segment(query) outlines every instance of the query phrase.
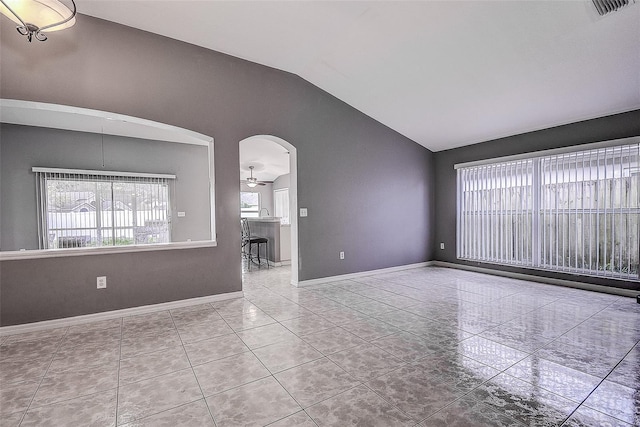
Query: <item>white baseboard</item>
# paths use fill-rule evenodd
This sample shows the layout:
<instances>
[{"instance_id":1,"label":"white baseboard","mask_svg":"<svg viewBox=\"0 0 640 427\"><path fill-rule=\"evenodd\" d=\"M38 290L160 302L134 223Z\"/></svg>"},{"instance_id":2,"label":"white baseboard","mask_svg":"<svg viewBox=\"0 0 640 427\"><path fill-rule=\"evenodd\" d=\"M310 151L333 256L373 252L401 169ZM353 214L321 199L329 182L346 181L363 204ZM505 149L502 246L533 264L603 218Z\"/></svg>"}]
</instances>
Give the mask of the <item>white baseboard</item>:
<instances>
[{"instance_id":1,"label":"white baseboard","mask_svg":"<svg viewBox=\"0 0 640 427\"><path fill-rule=\"evenodd\" d=\"M240 291L168 302L129 308L103 312L77 316L18 325L6 326L0 327L0 336L11 335L30 332L47 329L65 327L92 322L136 315L145 314L158 311L179 308L194 305L196 305L243 297L243 291Z\"/></svg>"},{"instance_id":2,"label":"white baseboard","mask_svg":"<svg viewBox=\"0 0 640 427\"><path fill-rule=\"evenodd\" d=\"M332 276L314 279L300 281L295 284L292 280L291 284L298 287L304 287L319 284L328 283L351 279L373 275L400 271L410 269L425 267L432 265L432 261L426 262L405 265L374 270L370 270L361 272Z\"/></svg>"},{"instance_id":3,"label":"white baseboard","mask_svg":"<svg viewBox=\"0 0 640 427\"><path fill-rule=\"evenodd\" d=\"M520 273L505 271L473 266L440 261L432 261L431 265L436 266L470 271L499 276L548 284L568 287L591 291L611 294L629 297L636 297L639 291L580 282L568 280L551 278L538 276L532 274Z\"/></svg>"}]
</instances>

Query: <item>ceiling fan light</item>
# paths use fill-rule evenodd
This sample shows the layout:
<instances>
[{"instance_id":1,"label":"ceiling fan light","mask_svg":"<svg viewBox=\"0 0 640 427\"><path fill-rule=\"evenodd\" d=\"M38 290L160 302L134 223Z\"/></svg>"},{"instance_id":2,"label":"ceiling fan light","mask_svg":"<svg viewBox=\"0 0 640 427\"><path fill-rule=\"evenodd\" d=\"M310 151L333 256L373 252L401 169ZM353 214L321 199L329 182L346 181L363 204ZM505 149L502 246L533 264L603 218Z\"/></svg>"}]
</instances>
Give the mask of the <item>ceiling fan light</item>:
<instances>
[{"instance_id":1,"label":"ceiling fan light","mask_svg":"<svg viewBox=\"0 0 640 427\"><path fill-rule=\"evenodd\" d=\"M253 172L254 166L249 166L250 173L251 175L250 177L246 179L246 183L248 187L253 188L257 186L258 184L258 179L253 177Z\"/></svg>"},{"instance_id":2,"label":"ceiling fan light","mask_svg":"<svg viewBox=\"0 0 640 427\"><path fill-rule=\"evenodd\" d=\"M34 36L38 40L45 41L46 37L41 31L49 32L61 30L73 26L75 23L76 7L74 1L70 0L73 7L71 9L58 0L0 0L0 13L6 16L18 25L17 31L21 34L26 36L30 42Z\"/></svg>"}]
</instances>

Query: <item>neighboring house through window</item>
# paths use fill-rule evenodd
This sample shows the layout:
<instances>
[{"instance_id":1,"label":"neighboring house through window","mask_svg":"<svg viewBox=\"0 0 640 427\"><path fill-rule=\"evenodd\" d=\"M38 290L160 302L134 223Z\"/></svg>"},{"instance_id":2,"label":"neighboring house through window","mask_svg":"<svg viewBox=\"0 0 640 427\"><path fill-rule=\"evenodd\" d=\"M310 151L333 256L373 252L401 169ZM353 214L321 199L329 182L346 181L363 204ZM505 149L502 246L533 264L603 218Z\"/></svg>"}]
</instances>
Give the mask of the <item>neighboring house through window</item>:
<instances>
[{"instance_id":1,"label":"neighboring house through window","mask_svg":"<svg viewBox=\"0 0 640 427\"><path fill-rule=\"evenodd\" d=\"M240 197L241 217L244 218L255 217L259 217L260 207L260 194L257 192L241 192Z\"/></svg>"},{"instance_id":2,"label":"neighboring house through window","mask_svg":"<svg viewBox=\"0 0 640 427\"><path fill-rule=\"evenodd\" d=\"M95 171L64 170L43 168L33 168L38 180L38 190L40 243L41 249L80 247L93 247L135 245L157 243L167 243L171 242L170 219L169 181L175 176Z\"/></svg>"}]
</instances>

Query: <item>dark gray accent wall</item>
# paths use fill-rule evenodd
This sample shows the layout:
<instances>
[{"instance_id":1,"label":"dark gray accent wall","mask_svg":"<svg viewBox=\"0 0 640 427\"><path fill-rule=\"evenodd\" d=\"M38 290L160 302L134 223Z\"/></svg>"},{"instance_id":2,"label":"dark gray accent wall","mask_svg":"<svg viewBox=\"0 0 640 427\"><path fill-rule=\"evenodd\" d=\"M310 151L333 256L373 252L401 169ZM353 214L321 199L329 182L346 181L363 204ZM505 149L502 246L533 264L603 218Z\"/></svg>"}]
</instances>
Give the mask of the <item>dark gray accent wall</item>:
<instances>
[{"instance_id":1,"label":"dark gray accent wall","mask_svg":"<svg viewBox=\"0 0 640 427\"><path fill-rule=\"evenodd\" d=\"M461 261L456 258L456 173L454 169L455 164L557 148L630 137L640 135L640 110L634 111L523 134L435 153L435 198L436 214L434 242L434 255L436 260L462 264L480 266L486 268L523 273L595 284L640 290L640 283L618 280L611 280L566 274L537 271L472 262ZM440 242L445 242L445 250L440 250Z\"/></svg>"},{"instance_id":2,"label":"dark gray accent wall","mask_svg":"<svg viewBox=\"0 0 640 427\"><path fill-rule=\"evenodd\" d=\"M100 312L166 302L178 299L200 297L221 293L238 291L238 284L227 281L210 280L217 274L216 269L204 265L198 249L183 249L178 251L165 251L82 256L0 262L0 271L2 278L2 310L3 326ZM107 276L107 289L96 290L96 275ZM217 247L209 252L219 260L221 254ZM13 277L20 277L20 282L15 281ZM229 259L229 263L237 261Z\"/></svg>"},{"instance_id":3,"label":"dark gray accent wall","mask_svg":"<svg viewBox=\"0 0 640 427\"><path fill-rule=\"evenodd\" d=\"M265 134L280 137L296 147L298 166L298 205L309 209L309 217L299 219L299 280L304 280L428 261L433 257L433 153L298 77L291 74L167 38L81 15L73 28L52 34L46 43L28 43L5 21L0 28L0 97L46 102L108 111L166 123L212 136L215 141L216 216L218 248L38 260L0 262L1 325L8 325L240 290L239 155L238 142L250 136ZM107 294L95 290L95 276L108 276ZM345 260L339 260L338 251L345 251ZM46 303L56 294L56 304Z\"/></svg>"},{"instance_id":4,"label":"dark gray accent wall","mask_svg":"<svg viewBox=\"0 0 640 427\"><path fill-rule=\"evenodd\" d=\"M73 169L166 174L176 175L176 179L171 181L172 242L211 240L210 220L208 147L203 146L147 140L37 127L0 124L0 176L4 185L0 194L3 210L0 219L0 249L5 251L38 249L38 231L36 193L36 178L31 167L45 167ZM186 217L177 217L177 211L186 212Z\"/></svg>"}]
</instances>

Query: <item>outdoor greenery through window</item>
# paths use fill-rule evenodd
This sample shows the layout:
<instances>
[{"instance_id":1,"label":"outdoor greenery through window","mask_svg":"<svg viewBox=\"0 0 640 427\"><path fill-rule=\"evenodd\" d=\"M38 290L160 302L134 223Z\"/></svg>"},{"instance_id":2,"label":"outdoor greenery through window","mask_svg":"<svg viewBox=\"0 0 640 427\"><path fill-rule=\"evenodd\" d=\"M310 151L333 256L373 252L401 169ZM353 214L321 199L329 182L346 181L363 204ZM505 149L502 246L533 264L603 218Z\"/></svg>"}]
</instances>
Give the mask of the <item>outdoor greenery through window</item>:
<instances>
[{"instance_id":1,"label":"outdoor greenery through window","mask_svg":"<svg viewBox=\"0 0 640 427\"><path fill-rule=\"evenodd\" d=\"M81 171L61 172L51 169L34 168L38 179L38 190L40 237L41 249L136 245L158 243L167 243L171 242L170 221L169 180L174 176L165 175L127 174L119 177L116 172L105 173L90 171Z\"/></svg>"},{"instance_id":2,"label":"outdoor greenery through window","mask_svg":"<svg viewBox=\"0 0 640 427\"><path fill-rule=\"evenodd\" d=\"M632 280L639 280L640 248L640 143L547 155L525 159L478 165L458 167L458 229L457 256L461 259Z\"/></svg>"},{"instance_id":3,"label":"outdoor greenery through window","mask_svg":"<svg viewBox=\"0 0 640 427\"><path fill-rule=\"evenodd\" d=\"M256 192L241 192L241 203L240 201L241 209L241 217L244 218L255 217L259 217L260 207L260 194Z\"/></svg>"}]
</instances>

